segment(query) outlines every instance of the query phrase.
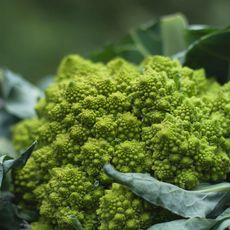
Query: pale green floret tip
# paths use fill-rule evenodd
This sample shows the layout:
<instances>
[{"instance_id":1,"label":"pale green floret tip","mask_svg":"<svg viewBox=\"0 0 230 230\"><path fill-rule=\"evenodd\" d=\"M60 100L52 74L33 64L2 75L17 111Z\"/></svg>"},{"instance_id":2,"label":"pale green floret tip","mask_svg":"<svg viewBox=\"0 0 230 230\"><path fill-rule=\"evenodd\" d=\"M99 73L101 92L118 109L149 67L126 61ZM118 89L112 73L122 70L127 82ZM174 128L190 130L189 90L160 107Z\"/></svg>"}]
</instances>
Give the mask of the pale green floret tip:
<instances>
[{"instance_id":1,"label":"pale green floret tip","mask_svg":"<svg viewBox=\"0 0 230 230\"><path fill-rule=\"evenodd\" d=\"M106 73L106 71L105 67L101 64L95 64L88 60L84 59L81 57L77 55L69 55L63 59L58 69L58 75L56 79L58 81L60 81L70 79L74 76L74 77L78 78L86 77L84 78L90 77L93 75L102 75L105 70Z\"/></svg>"},{"instance_id":2,"label":"pale green floret tip","mask_svg":"<svg viewBox=\"0 0 230 230\"><path fill-rule=\"evenodd\" d=\"M142 64L144 71L149 70L154 70L157 72L162 72L166 73L168 77L172 79L178 77L178 69L181 69L181 65L180 64L177 60L173 60L167 57L159 56L154 56L152 57L148 57L144 60Z\"/></svg>"},{"instance_id":3,"label":"pale green floret tip","mask_svg":"<svg viewBox=\"0 0 230 230\"><path fill-rule=\"evenodd\" d=\"M193 189L202 181L208 182L223 181L230 171L230 82L221 87L216 81L206 78L204 69L194 70L188 67L182 67L178 61L162 56L149 56L139 65L131 64L121 58L117 58L106 64L92 62L76 55L69 55L63 59L59 67L54 83L45 90L45 97L40 100L36 107L37 117L19 123L13 130L13 139L16 150L23 150L37 138L38 145L24 168L16 171L14 176L17 197L22 198L26 207L39 209L42 219L41 224L50 226L54 229L74 229L70 216L75 216L82 224L86 230L125 229L123 230L146 228L156 223L172 219L172 215L153 206L149 207L148 203L137 197L123 187L117 184L112 185L112 181L102 170L104 164L110 163L118 170L122 172L135 172L148 173L160 180L172 183L186 189Z\"/></svg>"}]
</instances>

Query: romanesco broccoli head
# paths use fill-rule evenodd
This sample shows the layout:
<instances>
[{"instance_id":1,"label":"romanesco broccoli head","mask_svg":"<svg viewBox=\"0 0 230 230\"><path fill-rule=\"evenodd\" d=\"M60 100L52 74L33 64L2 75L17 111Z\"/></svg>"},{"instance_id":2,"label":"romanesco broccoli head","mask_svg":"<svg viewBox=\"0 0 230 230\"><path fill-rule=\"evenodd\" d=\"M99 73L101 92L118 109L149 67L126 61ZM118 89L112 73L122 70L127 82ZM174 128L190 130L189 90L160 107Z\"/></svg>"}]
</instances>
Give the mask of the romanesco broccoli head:
<instances>
[{"instance_id":1,"label":"romanesco broccoli head","mask_svg":"<svg viewBox=\"0 0 230 230\"><path fill-rule=\"evenodd\" d=\"M157 216L150 215L148 205L121 186L115 184L102 172L102 168L105 163L111 163L118 170L122 172L136 172L149 173L162 181L166 181L187 189L192 189L201 181L215 181L224 180L230 171L230 158L229 154L230 144L230 83L221 86L213 80L207 79L204 70L194 70L190 68L181 66L178 62L167 57L157 56L148 57L139 65L134 65L120 58L115 59L106 64L93 63L76 55L68 55L60 64L54 83L45 90L45 97L40 100L36 107L37 117L21 122L14 128L13 135L14 143L17 150L24 148L36 138L39 144L24 168L15 172L15 181L16 193L23 197L26 204L33 204L35 199L43 221L58 229L68 228L73 229L71 216L77 217L86 229L139 229L157 221Z\"/></svg>"}]
</instances>

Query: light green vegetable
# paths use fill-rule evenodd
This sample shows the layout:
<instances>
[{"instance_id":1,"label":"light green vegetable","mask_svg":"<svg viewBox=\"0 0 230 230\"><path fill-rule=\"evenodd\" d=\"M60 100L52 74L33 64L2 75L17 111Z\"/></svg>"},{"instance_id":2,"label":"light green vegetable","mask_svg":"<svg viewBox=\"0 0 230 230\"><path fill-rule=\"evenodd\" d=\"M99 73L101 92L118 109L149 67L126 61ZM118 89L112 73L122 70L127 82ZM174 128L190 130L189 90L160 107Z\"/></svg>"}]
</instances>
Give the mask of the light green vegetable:
<instances>
[{"instance_id":1,"label":"light green vegetable","mask_svg":"<svg viewBox=\"0 0 230 230\"><path fill-rule=\"evenodd\" d=\"M129 63L120 58L115 59L106 64L94 63L75 55L70 55L64 59L59 67L55 82L45 90L45 97L40 100L36 106L37 116L30 120L26 120L16 126L13 133L15 147L22 150L28 142L34 139L38 139L38 146L23 169L15 173L15 184L17 196L23 198L25 205L34 207L35 203L44 221L58 229L63 229L64 224L72 229L70 216L75 215L86 229L117 229L114 220L103 214L105 210L103 203L109 195L115 193L111 179L102 170L104 163L112 163L115 168L122 172L129 172L148 173L160 180L174 184L186 189L191 189L197 186L200 181L222 181L230 171L230 159L228 153L229 148L230 126L230 83L222 87L212 80L206 79L204 70L193 70L187 67L182 67L177 61L161 56L149 56L138 66ZM119 218L119 226L125 229L136 229L146 227L146 222L142 220L142 212L146 213L146 208L142 205L132 210L140 218L135 228L133 222L133 217ZM147 219L149 225L157 222L159 210L152 212L153 218ZM115 207L124 208L122 202L126 197L121 195L121 201L115 200ZM87 207L92 207L89 211L83 204L82 195L88 197ZM111 216L115 217L120 211L111 210ZM96 195L91 195L92 190L101 192ZM163 215L166 221L171 219ZM104 194L104 190L112 190ZM77 175L75 179L70 174Z\"/></svg>"}]
</instances>

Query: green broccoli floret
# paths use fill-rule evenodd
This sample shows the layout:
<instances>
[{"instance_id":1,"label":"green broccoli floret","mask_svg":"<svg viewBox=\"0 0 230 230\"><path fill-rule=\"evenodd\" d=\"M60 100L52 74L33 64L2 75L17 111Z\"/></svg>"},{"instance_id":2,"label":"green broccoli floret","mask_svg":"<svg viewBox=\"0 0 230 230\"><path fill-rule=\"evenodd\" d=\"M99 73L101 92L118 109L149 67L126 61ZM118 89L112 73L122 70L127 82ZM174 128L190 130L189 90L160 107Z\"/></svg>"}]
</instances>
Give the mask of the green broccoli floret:
<instances>
[{"instance_id":1,"label":"green broccoli floret","mask_svg":"<svg viewBox=\"0 0 230 230\"><path fill-rule=\"evenodd\" d=\"M105 115L97 119L95 124L93 127L93 135L97 138L103 138L111 142L115 139L117 132L117 125L116 121L112 115Z\"/></svg>"},{"instance_id":2,"label":"green broccoli floret","mask_svg":"<svg viewBox=\"0 0 230 230\"><path fill-rule=\"evenodd\" d=\"M31 118L33 119L24 120L18 123L17 126L14 127L13 132L13 143L15 150L19 151L24 149L32 143L32 141L37 139L39 135L39 131L38 130L44 123L44 121L37 118Z\"/></svg>"},{"instance_id":3,"label":"green broccoli floret","mask_svg":"<svg viewBox=\"0 0 230 230\"><path fill-rule=\"evenodd\" d=\"M218 150L217 146L209 145L208 141L210 132L205 133L200 136L195 132L192 131L192 122L190 131L187 127L187 122L176 117L171 116L168 115L164 121L160 124L155 124L149 129L143 129L146 133L145 139L149 140L146 144L152 154L153 160L153 164L152 168L155 176L161 180L170 182L178 185L183 188L190 189L198 185L199 181L204 179L215 181L220 180L224 180L230 169L230 160L227 154ZM181 169L183 172L183 177L181 174ZM188 175L193 175L189 178L188 180ZM198 135L196 138L195 134Z\"/></svg>"},{"instance_id":4,"label":"green broccoli floret","mask_svg":"<svg viewBox=\"0 0 230 230\"><path fill-rule=\"evenodd\" d=\"M106 111L105 109L106 109L107 100L105 96L103 95L99 95L95 96L89 96L85 97L82 103L82 107L86 109L89 109L95 113L96 117L102 117L100 116L105 115Z\"/></svg>"},{"instance_id":5,"label":"green broccoli floret","mask_svg":"<svg viewBox=\"0 0 230 230\"><path fill-rule=\"evenodd\" d=\"M79 146L73 143L73 140L68 133L63 133L57 135L52 147L54 151L54 153L56 157L56 162L59 162L60 165L64 165L74 160L74 155L79 152Z\"/></svg>"},{"instance_id":6,"label":"green broccoli floret","mask_svg":"<svg viewBox=\"0 0 230 230\"><path fill-rule=\"evenodd\" d=\"M38 208L41 214L54 229L73 229L71 215L80 220L86 229L136 229L140 227L147 227L163 218L167 219L167 213L160 219L152 209L157 209L151 206L151 211L146 203L118 185L112 185L112 181L102 172L102 168L105 163L111 163L118 170L125 172L138 172L149 173L162 181L166 181L187 189L192 189L202 181L214 182L224 180L230 171L230 83L221 86L213 80L207 79L204 70L194 70L190 68L181 66L178 61L166 57L158 56L147 57L140 65L134 65L120 58L115 59L106 64L96 63L86 60L76 55L70 55L63 60L59 68L54 83L45 90L45 97L40 100L36 107L37 117L18 124L13 132L13 136L16 149L23 149L36 138L39 144L24 168L15 172L15 180L16 194L24 199L25 204ZM136 201L127 207L127 203L130 199ZM99 207L99 199L105 191L109 190L101 199Z\"/></svg>"},{"instance_id":7,"label":"green broccoli floret","mask_svg":"<svg viewBox=\"0 0 230 230\"><path fill-rule=\"evenodd\" d=\"M99 216L100 225L98 229L103 230L114 230L121 229L132 230L136 230L148 227L152 222L153 217L150 211L146 211L143 209L144 205L144 201L138 197L133 194L124 187L118 184L112 184L112 188L105 191L105 195L100 199L100 204L97 210L98 218Z\"/></svg>"},{"instance_id":8,"label":"green broccoli floret","mask_svg":"<svg viewBox=\"0 0 230 230\"><path fill-rule=\"evenodd\" d=\"M128 93L130 89L130 82L138 77L139 74L137 66L134 65L128 62L121 58L116 58L108 63L107 66L108 71L110 76L112 76L112 77L116 83L116 87L119 92L124 92Z\"/></svg>"},{"instance_id":9,"label":"green broccoli floret","mask_svg":"<svg viewBox=\"0 0 230 230\"><path fill-rule=\"evenodd\" d=\"M127 140L132 140L134 139L139 141L141 138L141 124L140 120L138 120L136 116L129 112L121 114L118 114L117 119L117 137L119 141L119 142Z\"/></svg>"},{"instance_id":10,"label":"green broccoli floret","mask_svg":"<svg viewBox=\"0 0 230 230\"><path fill-rule=\"evenodd\" d=\"M69 132L70 138L77 144L81 145L85 143L88 139L90 136L90 130L86 127L80 124L74 124L71 128L70 126ZM86 121L85 119L90 119L90 117L91 117L89 113L87 114L83 112L84 114L80 113L82 120L83 118L85 122L81 122L84 124ZM92 121L86 122L88 123L93 122L94 119L90 120ZM93 116L92 118L94 118ZM84 115L84 118L83 117ZM89 117L86 117L87 116Z\"/></svg>"},{"instance_id":11,"label":"green broccoli floret","mask_svg":"<svg viewBox=\"0 0 230 230\"><path fill-rule=\"evenodd\" d=\"M122 113L130 110L131 104L129 99L127 95L118 91L113 93L112 93L108 96L107 101L107 110L112 114Z\"/></svg>"},{"instance_id":12,"label":"green broccoli floret","mask_svg":"<svg viewBox=\"0 0 230 230\"><path fill-rule=\"evenodd\" d=\"M221 119L222 126L225 134L224 135L225 137L229 137L230 135L230 83L228 83L222 87L217 93L216 97L213 99L212 103L212 107L211 107L213 112L221 113L223 115L223 119Z\"/></svg>"},{"instance_id":13,"label":"green broccoli floret","mask_svg":"<svg viewBox=\"0 0 230 230\"><path fill-rule=\"evenodd\" d=\"M63 59L58 69L58 75L56 79L58 81L66 80L69 79L73 78L73 75L76 78L80 78L84 77L85 78L95 76L102 76L105 71L106 73L106 68L101 64L95 64L88 60L86 60L81 57L77 55L69 55Z\"/></svg>"},{"instance_id":14,"label":"green broccoli floret","mask_svg":"<svg viewBox=\"0 0 230 230\"><path fill-rule=\"evenodd\" d=\"M143 143L139 141L125 141L115 146L115 150L113 154L112 163L119 171L124 172L131 172L135 171L138 172L142 172L149 171L152 161L151 163L151 158L146 152L144 147L144 143Z\"/></svg>"},{"instance_id":15,"label":"green broccoli floret","mask_svg":"<svg viewBox=\"0 0 230 230\"><path fill-rule=\"evenodd\" d=\"M179 74L179 70L182 68L180 64L177 60L173 60L168 57L160 56L149 56L143 61L142 65L143 71L153 70L159 73L166 73L169 79L173 79L177 78Z\"/></svg>"},{"instance_id":16,"label":"green broccoli floret","mask_svg":"<svg viewBox=\"0 0 230 230\"><path fill-rule=\"evenodd\" d=\"M199 99L195 97L191 97L193 98L188 98L184 99L182 103L176 108L172 111L172 115L179 118L180 119L187 122L188 124L188 126L190 126L196 122L200 122L202 118L206 115L204 112L205 105L204 105L201 103L199 103ZM203 105L203 108L201 108L201 105Z\"/></svg>"},{"instance_id":17,"label":"green broccoli floret","mask_svg":"<svg viewBox=\"0 0 230 230\"><path fill-rule=\"evenodd\" d=\"M196 172L196 171L192 169L188 170L189 169L183 169L175 178L175 183L179 186L183 188L191 189L198 185L199 184L198 177L198 172Z\"/></svg>"},{"instance_id":18,"label":"green broccoli floret","mask_svg":"<svg viewBox=\"0 0 230 230\"><path fill-rule=\"evenodd\" d=\"M79 163L88 176L96 178L98 176L102 173L103 173L101 169L102 169L103 165L111 160L114 150L112 146L106 141L102 139L96 139L90 138L81 148L81 152L77 153L75 157L75 161Z\"/></svg>"},{"instance_id":19,"label":"green broccoli floret","mask_svg":"<svg viewBox=\"0 0 230 230\"><path fill-rule=\"evenodd\" d=\"M49 170L58 165L56 155L54 151L56 151L51 147L53 146L45 146L41 148L40 148L37 150L35 150L31 159L33 158L36 163L37 169L37 174L41 175L43 176L39 179L41 180L42 178L45 182L46 181L50 178L49 174Z\"/></svg>"},{"instance_id":20,"label":"green broccoli floret","mask_svg":"<svg viewBox=\"0 0 230 230\"><path fill-rule=\"evenodd\" d=\"M53 168L51 172L51 178L45 186L44 186L42 195L39 196L43 198L41 202L40 209L41 216L49 223L54 225L58 225L60 229L73 229L73 227L71 228L72 221L70 217L72 216L76 216L80 222L84 223L87 215L92 212L96 208L95 204L99 201L99 199L103 194L103 190L99 186L95 186L86 176L84 172L75 167L71 165L66 165L65 167L59 168Z\"/></svg>"},{"instance_id":21,"label":"green broccoli floret","mask_svg":"<svg viewBox=\"0 0 230 230\"><path fill-rule=\"evenodd\" d=\"M199 123L195 129L199 131L200 135L201 136L205 136L210 145L218 145L216 146L222 145L222 144L224 141L224 132L223 123L224 123L226 119L219 113L212 113L210 117L206 119Z\"/></svg>"},{"instance_id":22,"label":"green broccoli floret","mask_svg":"<svg viewBox=\"0 0 230 230\"><path fill-rule=\"evenodd\" d=\"M15 171L14 173L14 177L15 193L17 194L17 198L22 200L26 201L26 205L29 206L34 205L34 203L38 203L37 202L36 198L33 192L35 190L39 183L39 180L42 178L41 175L37 174L38 170L37 166L33 158L31 157L27 162L25 166L20 170Z\"/></svg>"},{"instance_id":23,"label":"green broccoli floret","mask_svg":"<svg viewBox=\"0 0 230 230\"><path fill-rule=\"evenodd\" d=\"M144 117L146 113L153 110L158 111L171 111L171 103L170 103L173 99L173 94L176 90L176 86L174 81L168 78L165 73L160 73L150 70L137 78L133 85L132 89L133 91L130 96L132 99L134 113L136 113L139 117L143 116Z\"/></svg>"},{"instance_id":24,"label":"green broccoli floret","mask_svg":"<svg viewBox=\"0 0 230 230\"><path fill-rule=\"evenodd\" d=\"M182 68L179 74L179 87L182 92L189 97L202 95L203 94L208 90L209 83L206 77L205 78L205 73L203 69L195 70L193 70L187 67L183 67L185 68Z\"/></svg>"}]
</instances>

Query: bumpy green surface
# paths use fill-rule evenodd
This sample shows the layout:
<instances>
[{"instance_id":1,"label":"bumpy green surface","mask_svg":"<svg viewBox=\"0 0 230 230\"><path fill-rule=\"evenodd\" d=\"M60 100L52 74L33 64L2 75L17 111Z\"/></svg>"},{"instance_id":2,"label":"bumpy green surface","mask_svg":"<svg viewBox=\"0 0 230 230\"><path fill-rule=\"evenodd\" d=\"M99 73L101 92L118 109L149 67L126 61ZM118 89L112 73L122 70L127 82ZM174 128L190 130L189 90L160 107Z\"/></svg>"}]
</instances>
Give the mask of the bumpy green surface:
<instances>
[{"instance_id":1,"label":"bumpy green surface","mask_svg":"<svg viewBox=\"0 0 230 230\"><path fill-rule=\"evenodd\" d=\"M105 195L101 199L99 208L97 209L97 213L99 217L100 225L99 230L115 229L113 230L120 229L130 229L130 230L134 229L147 228L152 222L154 218L151 213L152 209L148 206L147 202L142 200L129 191L124 187L118 184L112 184L112 188L105 191Z\"/></svg>"},{"instance_id":2,"label":"bumpy green surface","mask_svg":"<svg viewBox=\"0 0 230 230\"><path fill-rule=\"evenodd\" d=\"M22 122L14 130L14 142L17 149L22 149L35 139L38 139L38 147L24 168L15 174L15 185L17 194L22 197L26 205L34 205L35 199L44 223L49 223L54 229L73 229L71 215L78 218L86 229L139 229L160 221L168 220L168 216L158 210L151 210L151 219L150 211L142 201L118 185L112 185L112 181L102 172L102 166L109 161L118 170L124 172L147 172L161 180L175 184L183 188L192 189L201 181L222 181L230 171L230 158L228 154L230 147L230 82L222 87L212 80L207 80L203 70L195 70L185 67L181 67L178 62L165 57L158 56L148 57L139 66L135 66L119 58L111 61L106 65L93 63L78 56L72 55L65 58L60 65L55 81L45 92L45 98L41 99L36 106L37 118Z\"/></svg>"}]
</instances>

